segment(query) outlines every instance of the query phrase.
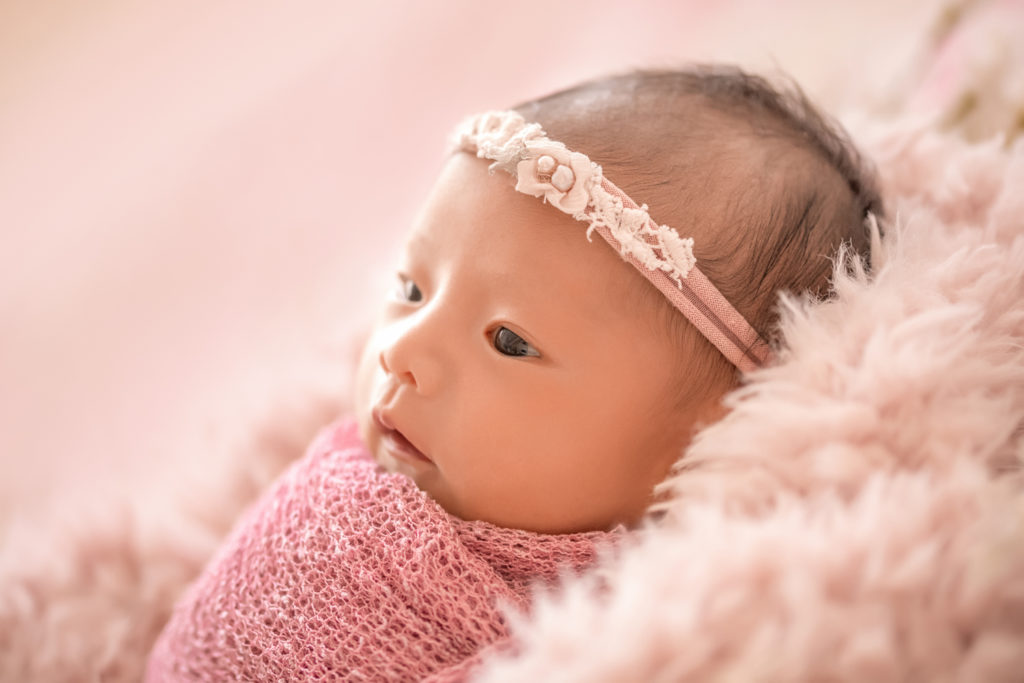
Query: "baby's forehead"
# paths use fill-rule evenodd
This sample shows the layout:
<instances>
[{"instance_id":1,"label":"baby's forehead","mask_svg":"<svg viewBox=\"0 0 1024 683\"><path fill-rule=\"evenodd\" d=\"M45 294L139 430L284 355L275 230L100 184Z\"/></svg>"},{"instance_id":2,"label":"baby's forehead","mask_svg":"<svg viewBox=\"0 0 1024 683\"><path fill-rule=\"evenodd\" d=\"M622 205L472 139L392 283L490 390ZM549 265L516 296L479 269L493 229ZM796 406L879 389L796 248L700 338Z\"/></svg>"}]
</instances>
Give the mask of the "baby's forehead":
<instances>
[{"instance_id":1,"label":"baby's forehead","mask_svg":"<svg viewBox=\"0 0 1024 683\"><path fill-rule=\"evenodd\" d=\"M507 173L488 173L488 163L466 154L456 154L446 163L424 211L406 240L406 249L410 256L431 261L450 270L452 278L490 293L554 311L572 312L596 320L605 320L611 315L635 317L641 313L634 304L639 298L632 294L647 285L643 277L600 238L587 239L587 226L537 198L517 192Z\"/></svg>"}]
</instances>

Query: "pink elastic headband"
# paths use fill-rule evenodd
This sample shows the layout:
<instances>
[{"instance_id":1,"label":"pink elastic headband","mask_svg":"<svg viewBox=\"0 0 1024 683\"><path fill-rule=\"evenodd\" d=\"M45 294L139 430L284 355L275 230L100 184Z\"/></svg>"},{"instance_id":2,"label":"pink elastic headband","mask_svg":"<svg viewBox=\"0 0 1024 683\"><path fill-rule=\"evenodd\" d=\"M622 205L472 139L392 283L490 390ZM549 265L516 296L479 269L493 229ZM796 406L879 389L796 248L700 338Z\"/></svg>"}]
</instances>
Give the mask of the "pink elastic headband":
<instances>
[{"instance_id":1,"label":"pink elastic headband","mask_svg":"<svg viewBox=\"0 0 1024 683\"><path fill-rule=\"evenodd\" d=\"M517 178L516 191L539 197L578 220L589 223L587 239L594 230L627 261L636 267L740 371L747 372L764 365L770 355L769 347L752 327L697 267L691 238L681 238L673 228L655 223L648 214L646 205L639 206L622 191L603 176L601 167L582 154L568 150L563 143L548 139L538 123L528 123L517 111L485 112L467 119L456 129L454 140L456 148L493 161L491 168L501 168Z\"/></svg>"}]
</instances>

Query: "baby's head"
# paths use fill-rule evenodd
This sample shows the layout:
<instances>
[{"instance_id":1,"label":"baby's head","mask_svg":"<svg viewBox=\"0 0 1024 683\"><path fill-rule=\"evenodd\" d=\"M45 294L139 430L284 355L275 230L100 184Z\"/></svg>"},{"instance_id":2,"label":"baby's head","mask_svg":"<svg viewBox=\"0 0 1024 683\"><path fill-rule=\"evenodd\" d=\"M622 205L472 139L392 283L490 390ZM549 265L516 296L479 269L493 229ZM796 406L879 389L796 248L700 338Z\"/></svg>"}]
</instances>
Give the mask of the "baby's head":
<instances>
[{"instance_id":1,"label":"baby's head","mask_svg":"<svg viewBox=\"0 0 1024 683\"><path fill-rule=\"evenodd\" d=\"M778 91L765 81L734 69L699 68L676 72L641 72L593 81L517 107L518 115L476 120L444 167L407 243L395 290L366 346L358 371L356 404L361 433L375 458L387 469L405 473L452 514L505 526L552 533L608 528L640 519L652 494L698 428L722 415L721 399L758 354L735 336L770 339L778 291L826 293L834 254L843 242L867 257L866 215L882 210L873 182L845 137L794 90ZM592 178L609 180L635 202L646 204L653 219L692 239L697 268L689 272L689 244L677 239L621 257L635 220L600 232L619 234L618 250L598 237L586 239L599 190L589 180L591 163L562 149L547 156L543 146L526 151L522 141L544 135L600 165ZM701 315L710 309L712 319L740 319L722 334ZM704 276L718 291L692 294ZM547 196L557 208L529 195Z\"/></svg>"}]
</instances>

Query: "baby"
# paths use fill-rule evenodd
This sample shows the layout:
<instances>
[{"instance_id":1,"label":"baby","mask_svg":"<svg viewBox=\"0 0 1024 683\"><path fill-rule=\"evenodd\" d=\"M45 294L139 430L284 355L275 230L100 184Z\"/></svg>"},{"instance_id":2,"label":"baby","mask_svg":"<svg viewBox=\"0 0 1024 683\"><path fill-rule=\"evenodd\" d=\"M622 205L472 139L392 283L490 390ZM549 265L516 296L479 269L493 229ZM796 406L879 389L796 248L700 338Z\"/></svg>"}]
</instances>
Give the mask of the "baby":
<instances>
[{"instance_id":1,"label":"baby","mask_svg":"<svg viewBox=\"0 0 1024 683\"><path fill-rule=\"evenodd\" d=\"M846 137L795 91L778 91L765 80L730 67L701 67L678 71L642 71L592 81L506 111L470 117L456 131L454 149L408 239L393 292L362 355L356 378L356 416L326 428L299 462L248 512L176 611L150 658L149 680L323 678L350 680L460 680L472 673L484 652L509 647L502 607L527 607L533 585L553 581L565 570L581 571L645 516L656 488L699 428L722 417L722 398L750 370L769 362L776 298L780 290L826 295L834 255L843 243L867 259L867 219L882 209L872 181Z\"/></svg>"}]
</instances>

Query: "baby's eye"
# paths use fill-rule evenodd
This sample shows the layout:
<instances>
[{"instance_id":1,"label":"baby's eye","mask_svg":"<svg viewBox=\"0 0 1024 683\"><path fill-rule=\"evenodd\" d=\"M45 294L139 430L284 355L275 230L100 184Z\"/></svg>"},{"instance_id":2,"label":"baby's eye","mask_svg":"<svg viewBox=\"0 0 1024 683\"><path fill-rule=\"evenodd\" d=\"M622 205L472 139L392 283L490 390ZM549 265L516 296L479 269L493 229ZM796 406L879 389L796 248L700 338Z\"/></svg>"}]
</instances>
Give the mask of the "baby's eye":
<instances>
[{"instance_id":1,"label":"baby's eye","mask_svg":"<svg viewBox=\"0 0 1024 683\"><path fill-rule=\"evenodd\" d=\"M493 342L494 346L500 353L510 356L527 356L540 357L539 352L535 349L526 341L506 327L500 327L495 332L493 336Z\"/></svg>"},{"instance_id":2,"label":"baby's eye","mask_svg":"<svg viewBox=\"0 0 1024 683\"><path fill-rule=\"evenodd\" d=\"M406 302L415 303L422 301L423 296L418 286L414 281L403 275L399 274L399 282L396 294L397 298Z\"/></svg>"}]
</instances>

